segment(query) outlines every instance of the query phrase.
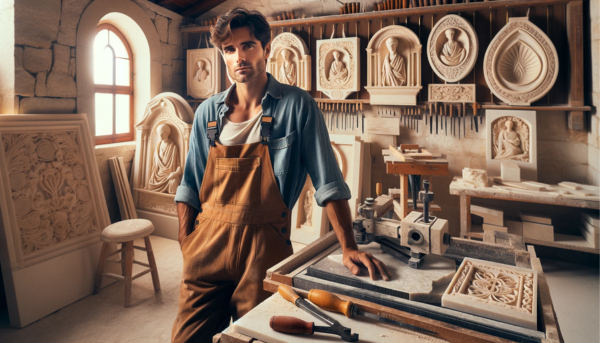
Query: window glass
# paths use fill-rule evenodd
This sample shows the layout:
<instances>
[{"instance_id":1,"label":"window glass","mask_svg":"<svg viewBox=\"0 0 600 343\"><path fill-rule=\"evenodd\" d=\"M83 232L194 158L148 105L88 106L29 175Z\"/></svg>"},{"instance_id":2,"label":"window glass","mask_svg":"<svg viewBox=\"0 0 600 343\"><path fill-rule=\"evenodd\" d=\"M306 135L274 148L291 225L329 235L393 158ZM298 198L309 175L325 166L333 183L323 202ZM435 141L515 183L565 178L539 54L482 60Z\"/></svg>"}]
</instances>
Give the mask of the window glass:
<instances>
[{"instance_id":1,"label":"window glass","mask_svg":"<svg viewBox=\"0 0 600 343\"><path fill-rule=\"evenodd\" d=\"M113 134L113 94L107 93L95 93L95 108L96 136L100 136L109 135Z\"/></svg>"},{"instance_id":2,"label":"window glass","mask_svg":"<svg viewBox=\"0 0 600 343\"><path fill-rule=\"evenodd\" d=\"M130 96L123 94L116 94L115 113L116 111L116 134L129 133L130 129Z\"/></svg>"}]
</instances>

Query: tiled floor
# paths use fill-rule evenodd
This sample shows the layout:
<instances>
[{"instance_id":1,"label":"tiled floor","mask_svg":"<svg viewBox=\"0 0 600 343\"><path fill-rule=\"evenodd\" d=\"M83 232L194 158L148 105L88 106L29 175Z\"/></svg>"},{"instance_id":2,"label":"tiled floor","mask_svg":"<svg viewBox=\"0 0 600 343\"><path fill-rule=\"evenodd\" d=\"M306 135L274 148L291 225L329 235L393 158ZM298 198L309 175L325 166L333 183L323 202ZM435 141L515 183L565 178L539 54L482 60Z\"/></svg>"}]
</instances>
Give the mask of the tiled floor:
<instances>
[{"instance_id":1,"label":"tiled floor","mask_svg":"<svg viewBox=\"0 0 600 343\"><path fill-rule=\"evenodd\" d=\"M177 241L152 236L151 239L158 266L162 291L154 294L150 275L148 274L134 281L132 292L132 307L123 308L123 283L116 283L104 288L98 295L89 296L38 321L22 329L13 329L9 327L6 312L0 318L0 342L65 342L169 342L172 324L176 314L182 265L182 258ZM600 342L600 306L599 269L550 260L542 260L543 267L551 289L554 305L565 342ZM145 254L138 254L137 259L145 261Z\"/></svg>"}]
</instances>

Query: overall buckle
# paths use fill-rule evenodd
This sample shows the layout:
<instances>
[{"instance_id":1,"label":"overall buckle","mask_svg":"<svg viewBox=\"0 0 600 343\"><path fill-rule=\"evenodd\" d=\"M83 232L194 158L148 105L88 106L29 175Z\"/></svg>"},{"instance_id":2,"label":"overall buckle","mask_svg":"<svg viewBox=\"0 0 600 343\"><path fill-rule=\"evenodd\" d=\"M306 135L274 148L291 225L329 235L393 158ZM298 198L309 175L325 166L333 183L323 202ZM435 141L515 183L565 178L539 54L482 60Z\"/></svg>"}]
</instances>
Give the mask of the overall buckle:
<instances>
[{"instance_id":1,"label":"overall buckle","mask_svg":"<svg viewBox=\"0 0 600 343\"><path fill-rule=\"evenodd\" d=\"M271 133L271 130L273 118L271 117L267 117L263 116L261 119L261 133L260 131L261 139L261 144L267 144Z\"/></svg>"},{"instance_id":2,"label":"overall buckle","mask_svg":"<svg viewBox=\"0 0 600 343\"><path fill-rule=\"evenodd\" d=\"M209 146L215 147L216 145L216 139L218 138L219 134L218 132L217 121L211 121L207 123L207 137L209 141Z\"/></svg>"}]
</instances>

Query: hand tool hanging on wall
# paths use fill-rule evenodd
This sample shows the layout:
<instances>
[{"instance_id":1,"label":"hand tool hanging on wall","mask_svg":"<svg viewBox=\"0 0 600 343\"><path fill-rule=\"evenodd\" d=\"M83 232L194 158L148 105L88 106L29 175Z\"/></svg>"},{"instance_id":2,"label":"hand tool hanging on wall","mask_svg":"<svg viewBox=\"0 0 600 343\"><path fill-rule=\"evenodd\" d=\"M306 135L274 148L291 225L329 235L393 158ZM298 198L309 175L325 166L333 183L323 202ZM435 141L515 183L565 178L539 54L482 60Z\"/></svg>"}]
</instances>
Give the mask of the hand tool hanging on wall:
<instances>
[{"instance_id":1,"label":"hand tool hanging on wall","mask_svg":"<svg viewBox=\"0 0 600 343\"><path fill-rule=\"evenodd\" d=\"M281 284L278 288L278 293L284 298L313 316L329 325L331 331L328 333L333 333L339 335L344 341L353 342L358 341L359 335L357 334L351 334L351 329L343 326L337 321L324 314L324 313L302 298L295 292L291 286Z\"/></svg>"}]
</instances>

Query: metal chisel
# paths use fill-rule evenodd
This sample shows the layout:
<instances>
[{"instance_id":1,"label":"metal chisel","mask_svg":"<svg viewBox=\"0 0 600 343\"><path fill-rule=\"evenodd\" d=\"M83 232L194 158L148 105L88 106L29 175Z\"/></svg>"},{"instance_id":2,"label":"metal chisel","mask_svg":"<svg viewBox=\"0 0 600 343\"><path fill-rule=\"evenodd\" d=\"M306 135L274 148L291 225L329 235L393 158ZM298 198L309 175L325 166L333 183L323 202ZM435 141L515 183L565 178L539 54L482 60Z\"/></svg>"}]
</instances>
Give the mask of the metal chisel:
<instances>
[{"instance_id":1,"label":"metal chisel","mask_svg":"<svg viewBox=\"0 0 600 343\"><path fill-rule=\"evenodd\" d=\"M326 310L343 314L347 317L352 317L361 316L375 320L395 325L401 327L431 335L437 335L437 333L412 325L387 318L368 312L360 310L360 307L350 301L344 301L340 299L334 294L327 291L316 289L309 290L308 298L311 302Z\"/></svg>"}]
</instances>

